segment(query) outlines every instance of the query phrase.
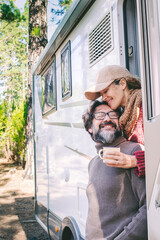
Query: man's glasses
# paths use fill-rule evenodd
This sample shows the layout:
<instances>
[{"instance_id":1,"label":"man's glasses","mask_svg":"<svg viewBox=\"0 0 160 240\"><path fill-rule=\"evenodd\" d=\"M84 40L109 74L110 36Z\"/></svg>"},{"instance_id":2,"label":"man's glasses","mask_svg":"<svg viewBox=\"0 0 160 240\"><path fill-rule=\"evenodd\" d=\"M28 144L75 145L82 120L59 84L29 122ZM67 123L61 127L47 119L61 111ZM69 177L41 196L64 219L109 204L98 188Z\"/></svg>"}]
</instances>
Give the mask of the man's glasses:
<instances>
[{"instance_id":1,"label":"man's glasses","mask_svg":"<svg viewBox=\"0 0 160 240\"><path fill-rule=\"evenodd\" d=\"M107 113L103 112L97 112L92 115L96 120L104 120L106 115L108 115L110 119L118 119L119 117L119 113L114 111L111 111Z\"/></svg>"}]
</instances>

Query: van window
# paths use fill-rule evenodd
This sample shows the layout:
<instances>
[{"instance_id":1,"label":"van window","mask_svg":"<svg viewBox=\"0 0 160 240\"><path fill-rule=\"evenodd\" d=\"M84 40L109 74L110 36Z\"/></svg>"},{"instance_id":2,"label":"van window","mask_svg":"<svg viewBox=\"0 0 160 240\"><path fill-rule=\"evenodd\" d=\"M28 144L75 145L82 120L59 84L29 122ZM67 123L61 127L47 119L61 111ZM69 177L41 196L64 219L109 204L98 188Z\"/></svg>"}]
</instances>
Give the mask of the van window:
<instances>
[{"instance_id":1,"label":"van window","mask_svg":"<svg viewBox=\"0 0 160 240\"><path fill-rule=\"evenodd\" d=\"M44 115L52 110L56 110L57 105L56 92L56 75L55 58L52 64L47 70L41 77L42 95L42 115Z\"/></svg>"},{"instance_id":2,"label":"van window","mask_svg":"<svg viewBox=\"0 0 160 240\"><path fill-rule=\"evenodd\" d=\"M124 24L125 34L126 60L126 66L132 74L137 76L140 77L140 69L139 50L139 39L138 32L137 13L137 9L136 0L131 1L129 0L124 0L123 8L124 14Z\"/></svg>"},{"instance_id":3,"label":"van window","mask_svg":"<svg viewBox=\"0 0 160 240\"><path fill-rule=\"evenodd\" d=\"M72 84L71 67L71 45L70 40L62 50L61 53L61 75L62 91L62 100L65 100L72 95Z\"/></svg>"}]
</instances>

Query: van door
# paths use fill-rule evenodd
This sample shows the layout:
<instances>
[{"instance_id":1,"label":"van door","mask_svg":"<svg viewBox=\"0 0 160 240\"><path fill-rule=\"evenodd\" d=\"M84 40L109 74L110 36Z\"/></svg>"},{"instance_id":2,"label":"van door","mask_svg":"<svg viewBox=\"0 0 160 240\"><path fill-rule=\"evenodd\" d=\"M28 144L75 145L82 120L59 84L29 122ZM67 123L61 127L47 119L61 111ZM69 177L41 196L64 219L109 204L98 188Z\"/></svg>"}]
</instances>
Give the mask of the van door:
<instances>
[{"instance_id":1,"label":"van door","mask_svg":"<svg viewBox=\"0 0 160 240\"><path fill-rule=\"evenodd\" d=\"M160 220L160 66L159 62L160 50L160 14L159 16L160 8L160 1L158 0L153 1L147 0L139 1L139 6L141 10L140 14L142 19L141 25L142 33L142 47L141 51L142 59L142 82L143 98L144 120L145 149L146 175L147 204L148 216L148 223L149 239L158 240L160 235L160 230L159 226Z\"/></svg>"}]
</instances>

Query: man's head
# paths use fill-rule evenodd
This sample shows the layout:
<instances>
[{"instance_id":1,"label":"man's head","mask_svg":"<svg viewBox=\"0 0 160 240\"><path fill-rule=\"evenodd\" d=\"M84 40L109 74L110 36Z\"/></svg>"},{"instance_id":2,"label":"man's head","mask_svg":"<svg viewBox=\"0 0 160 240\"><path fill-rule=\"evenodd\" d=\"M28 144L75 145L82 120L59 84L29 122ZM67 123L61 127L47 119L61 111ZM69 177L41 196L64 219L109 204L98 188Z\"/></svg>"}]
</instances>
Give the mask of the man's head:
<instances>
[{"instance_id":1,"label":"man's head","mask_svg":"<svg viewBox=\"0 0 160 240\"><path fill-rule=\"evenodd\" d=\"M82 116L84 124L86 131L88 131L92 138L95 142L102 142L103 144L108 143L112 143L116 137L120 136L122 134L121 133L118 121L119 115L119 111L114 111L110 108L106 102L95 101L93 102L92 102L87 111Z\"/></svg>"}]
</instances>

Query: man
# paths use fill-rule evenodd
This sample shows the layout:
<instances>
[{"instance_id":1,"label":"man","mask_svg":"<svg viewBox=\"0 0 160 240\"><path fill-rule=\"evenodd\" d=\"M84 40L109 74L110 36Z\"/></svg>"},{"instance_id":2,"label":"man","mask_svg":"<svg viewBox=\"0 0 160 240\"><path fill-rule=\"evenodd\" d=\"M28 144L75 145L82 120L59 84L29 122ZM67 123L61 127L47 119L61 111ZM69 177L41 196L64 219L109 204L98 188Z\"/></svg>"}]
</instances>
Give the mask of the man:
<instances>
[{"instance_id":1,"label":"man","mask_svg":"<svg viewBox=\"0 0 160 240\"><path fill-rule=\"evenodd\" d=\"M146 205L145 182L145 178L139 178L135 174L133 169L127 169L111 167L107 166L100 158L98 155L90 161L88 169L89 173L89 182L87 187L88 207L88 215L86 225L86 233L85 240L127 240L147 240L147 222ZM97 152L105 146L112 147L120 147L121 154L122 153L133 155L135 151L143 150L140 144L131 142L122 137L118 122L119 113L113 110L104 102L94 101L83 117L84 125L86 129L96 143Z\"/></svg>"}]
</instances>

